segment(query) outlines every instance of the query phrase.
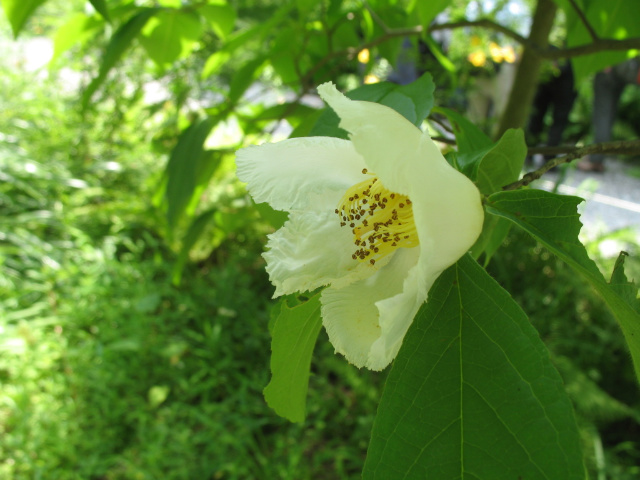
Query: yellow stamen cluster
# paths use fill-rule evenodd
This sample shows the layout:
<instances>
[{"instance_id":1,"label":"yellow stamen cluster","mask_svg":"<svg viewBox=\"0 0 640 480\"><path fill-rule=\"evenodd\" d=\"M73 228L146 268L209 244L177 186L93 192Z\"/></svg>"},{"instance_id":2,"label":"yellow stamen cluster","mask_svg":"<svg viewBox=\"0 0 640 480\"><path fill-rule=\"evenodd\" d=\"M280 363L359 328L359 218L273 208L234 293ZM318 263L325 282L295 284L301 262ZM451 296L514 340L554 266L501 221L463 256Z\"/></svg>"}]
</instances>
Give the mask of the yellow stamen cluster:
<instances>
[{"instance_id":1,"label":"yellow stamen cluster","mask_svg":"<svg viewBox=\"0 0 640 480\"><path fill-rule=\"evenodd\" d=\"M357 248L352 255L353 259L363 261L367 260L372 266L378 260L391 253L401 247L409 248L417 246L419 242L414 220L411 200L407 196L394 193L386 189L375 176L349 188L341 199L335 212L340 218L340 226L351 228L354 235L354 242ZM363 173L368 174L367 170L363 168Z\"/></svg>"}]
</instances>

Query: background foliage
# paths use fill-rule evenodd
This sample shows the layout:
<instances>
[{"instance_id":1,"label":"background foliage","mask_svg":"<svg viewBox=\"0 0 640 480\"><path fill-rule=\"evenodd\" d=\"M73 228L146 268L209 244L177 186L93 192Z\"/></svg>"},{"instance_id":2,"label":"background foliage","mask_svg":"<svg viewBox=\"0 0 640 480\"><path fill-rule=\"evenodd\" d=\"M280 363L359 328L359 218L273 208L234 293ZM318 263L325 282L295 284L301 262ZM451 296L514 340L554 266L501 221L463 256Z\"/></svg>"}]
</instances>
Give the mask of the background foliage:
<instances>
[{"instance_id":1,"label":"background foliage","mask_svg":"<svg viewBox=\"0 0 640 480\"><path fill-rule=\"evenodd\" d=\"M506 2L300 1L109 1L3 0L2 47L12 54L0 57L0 475L7 478L114 479L153 478L360 478L386 374L356 370L334 354L322 330L312 359L305 424L291 424L275 415L261 395L269 381L271 292L260 255L266 234L283 223L284 216L250 200L234 176L233 153L239 146L289 135L335 134L335 120L311 93L318 84L331 79L345 90L398 74L406 63L433 74L437 106L427 128L441 136L444 116L454 125L485 78L492 78L498 65L508 68L508 60L492 58L492 43L519 53L521 47L511 36L478 26L449 29L446 39L426 30L445 6L448 16L435 23L490 19L524 35L536 2ZM591 288L533 239L514 230L487 240L488 270L526 312L550 351L576 411L587 468L594 478L632 479L640 474L638 391L628 351L616 322ZM502 148L523 150L523 140L513 130L488 152L498 119L496 114L477 120L482 130L460 127L456 162L473 166L472 156L482 154L478 175L498 161ZM611 2L578 0L601 37L623 39L638 36L632 1L617 0L617 16L599 24ZM568 1L557 1L561 9L550 37L573 47L591 38ZM589 141L590 87L584 82L569 132L573 140ZM616 133L620 139L637 134L633 107L640 99L633 91L625 97ZM413 98L411 88L376 84L359 91L397 107L399 95ZM626 276L637 279L636 240L622 231L617 237L629 253ZM576 68L584 79L605 65L602 56L576 59ZM483 184L483 193L491 194L515 174L507 169ZM46 69L37 67L42 38L53 39L51 60ZM587 248L604 272L612 272L612 260L598 258L596 241ZM431 103L412 112L418 125L431 108Z\"/></svg>"}]
</instances>

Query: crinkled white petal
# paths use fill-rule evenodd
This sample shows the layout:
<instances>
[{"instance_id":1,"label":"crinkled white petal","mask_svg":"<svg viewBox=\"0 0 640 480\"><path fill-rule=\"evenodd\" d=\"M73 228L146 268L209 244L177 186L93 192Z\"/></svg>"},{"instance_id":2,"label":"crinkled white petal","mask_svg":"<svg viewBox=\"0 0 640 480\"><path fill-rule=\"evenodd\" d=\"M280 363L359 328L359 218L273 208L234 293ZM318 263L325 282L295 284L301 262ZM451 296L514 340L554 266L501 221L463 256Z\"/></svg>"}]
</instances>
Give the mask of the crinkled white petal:
<instances>
[{"instance_id":1,"label":"crinkled white petal","mask_svg":"<svg viewBox=\"0 0 640 480\"><path fill-rule=\"evenodd\" d=\"M427 293L407 284L408 275L414 271L419 255L419 248L407 249L402 248L393 253L388 264L369 277L354 282L345 287L340 288L333 285L324 290L321 297L323 324L336 351L342 354L354 365L375 370L380 370L386 367L396 355L403 338L413 319L417 310L424 301ZM412 301L408 303L408 297L412 297Z\"/></svg>"},{"instance_id":2,"label":"crinkled white petal","mask_svg":"<svg viewBox=\"0 0 640 480\"><path fill-rule=\"evenodd\" d=\"M288 211L333 211L341 197L348 188L366 178L361 172L365 165L363 159L355 150L349 141L326 137L309 137L285 140L277 143L252 146L239 150L236 155L237 175L240 180L247 183L249 192L257 203L268 202L274 209Z\"/></svg>"},{"instance_id":3,"label":"crinkled white petal","mask_svg":"<svg viewBox=\"0 0 640 480\"><path fill-rule=\"evenodd\" d=\"M351 256L356 247L353 242L353 235L349 229L341 228L337 216L332 212L319 212L291 213L290 217L283 227L269 236L267 250L263 255L267 263L266 269L269 274L271 283L276 287L274 297L295 292L310 291L322 286L331 284L337 287L345 285L370 275L377 269L368 264L353 260ZM379 266L385 266L382 261Z\"/></svg>"},{"instance_id":4,"label":"crinkled white petal","mask_svg":"<svg viewBox=\"0 0 640 480\"><path fill-rule=\"evenodd\" d=\"M376 174L388 189L395 192L407 195L406 184L403 179L411 175L411 164L405 159L410 155L415 155L421 144L422 131L396 111L386 106L371 102L351 100L339 92L332 83L326 83L318 87L318 92L323 99L337 114L341 118L340 127L348 131L350 138L359 154L363 157L368 169Z\"/></svg>"}]
</instances>

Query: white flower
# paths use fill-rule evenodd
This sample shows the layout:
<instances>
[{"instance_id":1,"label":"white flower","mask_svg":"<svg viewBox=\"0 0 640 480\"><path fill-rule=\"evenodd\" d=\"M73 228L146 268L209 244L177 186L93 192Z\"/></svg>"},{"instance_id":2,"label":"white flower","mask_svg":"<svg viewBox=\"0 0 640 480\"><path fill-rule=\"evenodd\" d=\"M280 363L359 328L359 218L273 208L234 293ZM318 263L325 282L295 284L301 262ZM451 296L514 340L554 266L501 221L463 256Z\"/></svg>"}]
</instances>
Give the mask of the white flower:
<instances>
[{"instance_id":1,"label":"white flower","mask_svg":"<svg viewBox=\"0 0 640 480\"><path fill-rule=\"evenodd\" d=\"M414 317L440 273L464 255L477 239L483 225L483 213L479 191L469 179L449 165L430 137L392 109L375 103L351 100L339 93L333 84L327 82L318 88L320 95L341 118L340 127L350 133L350 141L324 137L294 138L277 143L245 148L237 153L237 175L244 181L256 202L267 202L275 209L289 212L289 219L283 227L269 237L265 258L270 279L276 288L274 297L328 286L321 294L323 324L335 349L358 367L381 370L393 360Z\"/></svg>"}]
</instances>

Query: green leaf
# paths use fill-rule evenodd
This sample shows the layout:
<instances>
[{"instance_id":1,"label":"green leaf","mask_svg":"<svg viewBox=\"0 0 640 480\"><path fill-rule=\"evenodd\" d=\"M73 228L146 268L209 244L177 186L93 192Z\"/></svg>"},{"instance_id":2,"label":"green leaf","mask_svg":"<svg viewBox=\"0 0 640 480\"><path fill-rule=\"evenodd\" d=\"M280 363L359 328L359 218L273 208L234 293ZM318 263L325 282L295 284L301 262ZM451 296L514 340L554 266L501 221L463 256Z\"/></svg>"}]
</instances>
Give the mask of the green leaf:
<instances>
[{"instance_id":1,"label":"green leaf","mask_svg":"<svg viewBox=\"0 0 640 480\"><path fill-rule=\"evenodd\" d=\"M181 249L175 262L172 269L172 281L174 285L179 285L181 281L182 272L186 263L189 258L189 253L207 227L212 223L216 209L212 208L204 212L194 219L187 231L182 241Z\"/></svg>"},{"instance_id":2,"label":"green leaf","mask_svg":"<svg viewBox=\"0 0 640 480\"><path fill-rule=\"evenodd\" d=\"M173 9L167 9L160 12L146 24L140 37L140 41L152 60L160 67L168 66L178 59L189 55L202 34L202 27L199 16L192 12Z\"/></svg>"},{"instance_id":3,"label":"green leaf","mask_svg":"<svg viewBox=\"0 0 640 480\"><path fill-rule=\"evenodd\" d=\"M522 169L527 152L527 147L522 129L509 129L503 135L493 148L488 151L479 161L477 172L475 176L477 185L482 194L488 195L497 191L500 191L502 187L517 180Z\"/></svg>"},{"instance_id":4,"label":"green leaf","mask_svg":"<svg viewBox=\"0 0 640 480\"><path fill-rule=\"evenodd\" d=\"M462 172L475 181L475 175L477 171L478 164L487 152L493 147L493 143L491 139L475 125L465 117L456 111L442 107L435 107L432 112L446 116L451 124L455 135L458 148L458 152L456 156L456 162Z\"/></svg>"},{"instance_id":5,"label":"green leaf","mask_svg":"<svg viewBox=\"0 0 640 480\"><path fill-rule=\"evenodd\" d=\"M481 234L471 250L473 257L477 259L484 253L484 266L487 266L491 258L501 245L510 230L511 224L507 219L487 213L484 218L483 227Z\"/></svg>"},{"instance_id":6,"label":"green leaf","mask_svg":"<svg viewBox=\"0 0 640 480\"><path fill-rule=\"evenodd\" d=\"M583 199L576 197L559 195L539 190L519 190L496 193L490 197L486 208L487 212L506 218L533 236L553 253L586 278L605 301L618 321L630 350L637 376L640 382L640 317L637 301L630 292L636 292L635 285L627 284L623 269L624 256L619 258L613 273L611 284L607 283L594 262L589 258L585 249L578 238L581 226L577 206Z\"/></svg>"},{"instance_id":7,"label":"green leaf","mask_svg":"<svg viewBox=\"0 0 640 480\"><path fill-rule=\"evenodd\" d=\"M638 288L634 281L629 282L624 271L624 263L629 254L626 252L622 251L616 260L610 281L611 288L628 304L637 312L640 312L640 303L638 299Z\"/></svg>"},{"instance_id":8,"label":"green leaf","mask_svg":"<svg viewBox=\"0 0 640 480\"><path fill-rule=\"evenodd\" d=\"M43 4L46 0L2 0L2 7L11 25L14 37L17 38L27 20L39 6Z\"/></svg>"},{"instance_id":9,"label":"green leaf","mask_svg":"<svg viewBox=\"0 0 640 480\"><path fill-rule=\"evenodd\" d=\"M638 15L640 11L636 0L591 0L587 2L578 0L578 7L582 9L589 23L601 38L623 39L640 36L640 22L638 22ZM579 85L587 76L604 68L621 62L630 57L631 52L617 51L606 51L597 53L575 57L571 59L574 68L575 84ZM578 16L573 5L567 0L555 0L563 8L567 19L567 46L572 47L591 43L592 39L583 22Z\"/></svg>"},{"instance_id":10,"label":"green leaf","mask_svg":"<svg viewBox=\"0 0 640 480\"><path fill-rule=\"evenodd\" d=\"M88 16L82 13L78 13L70 17L68 21L56 31L53 39L54 45L54 52L51 60L52 64L63 53L72 47L76 43L84 44L89 39L94 36L97 31L104 25L104 20L97 16Z\"/></svg>"},{"instance_id":11,"label":"green leaf","mask_svg":"<svg viewBox=\"0 0 640 480\"><path fill-rule=\"evenodd\" d=\"M225 40L233 30L236 19L236 14L235 9L230 5L225 3L213 5L209 4L198 7L198 10L207 20L214 32L220 39Z\"/></svg>"},{"instance_id":12,"label":"green leaf","mask_svg":"<svg viewBox=\"0 0 640 480\"><path fill-rule=\"evenodd\" d=\"M82 101L83 110L87 108L92 96L105 79L107 75L131 44L134 38L136 38L149 19L157 13L158 8L145 8L140 10L126 21L112 36L106 49L100 67L98 75L93 79L83 94Z\"/></svg>"},{"instance_id":13,"label":"green leaf","mask_svg":"<svg viewBox=\"0 0 640 480\"><path fill-rule=\"evenodd\" d=\"M402 86L388 82L383 82L362 86L346 93L347 97L353 100L368 101L383 104L395 110L417 126L420 126L433 107L433 92L435 87L431 75L427 73L413 83ZM347 138L346 132L338 127L340 118L328 107L320 116L315 126L311 129L310 136L329 136L339 138Z\"/></svg>"},{"instance_id":14,"label":"green leaf","mask_svg":"<svg viewBox=\"0 0 640 480\"><path fill-rule=\"evenodd\" d=\"M91 5L95 8L95 9L106 21L111 22L110 16L109 15L109 11L105 0L90 0Z\"/></svg>"},{"instance_id":15,"label":"green leaf","mask_svg":"<svg viewBox=\"0 0 640 480\"><path fill-rule=\"evenodd\" d=\"M417 0L414 4L417 10L421 25L422 25L427 29L431 23L436 16L448 6L450 5L451 1L449 0L433 0L425 1Z\"/></svg>"},{"instance_id":16,"label":"green leaf","mask_svg":"<svg viewBox=\"0 0 640 480\"><path fill-rule=\"evenodd\" d=\"M525 315L509 295L468 255L443 273L431 289L428 303L418 312L389 375L375 422L363 474L363 479L497 480L534 479L583 480L585 476L578 432L571 404L565 392L560 377L550 361L549 353Z\"/></svg>"},{"instance_id":17,"label":"green leaf","mask_svg":"<svg viewBox=\"0 0 640 480\"><path fill-rule=\"evenodd\" d=\"M272 332L271 380L264 390L264 396L267 403L279 415L293 422L303 422L305 417L305 408L312 353L322 324L320 314L320 294L318 293L303 304L291 308L283 301L280 313L275 321Z\"/></svg>"},{"instance_id":18,"label":"green leaf","mask_svg":"<svg viewBox=\"0 0 640 480\"><path fill-rule=\"evenodd\" d=\"M256 79L264 67L266 62L266 57L262 55L245 63L235 74L230 84L230 88L228 98L231 103L235 104Z\"/></svg>"},{"instance_id":19,"label":"green leaf","mask_svg":"<svg viewBox=\"0 0 640 480\"><path fill-rule=\"evenodd\" d=\"M212 119L207 118L191 125L181 134L175 147L171 153L166 172L168 178L165 194L168 203L167 218L170 228L174 228L180 217L191 201L195 189L198 183L198 174L202 166L202 159L205 154L204 143L214 124Z\"/></svg>"}]
</instances>

